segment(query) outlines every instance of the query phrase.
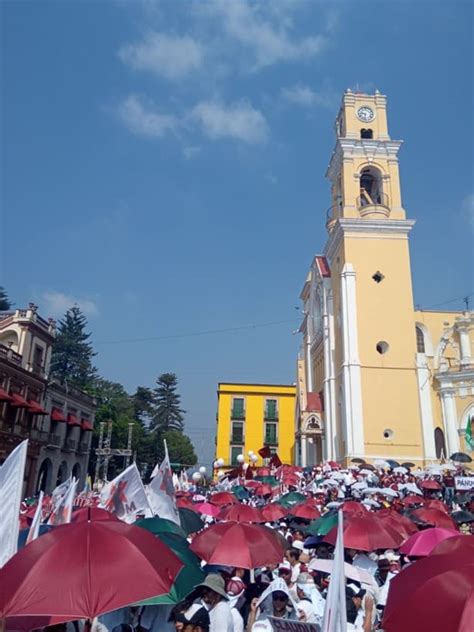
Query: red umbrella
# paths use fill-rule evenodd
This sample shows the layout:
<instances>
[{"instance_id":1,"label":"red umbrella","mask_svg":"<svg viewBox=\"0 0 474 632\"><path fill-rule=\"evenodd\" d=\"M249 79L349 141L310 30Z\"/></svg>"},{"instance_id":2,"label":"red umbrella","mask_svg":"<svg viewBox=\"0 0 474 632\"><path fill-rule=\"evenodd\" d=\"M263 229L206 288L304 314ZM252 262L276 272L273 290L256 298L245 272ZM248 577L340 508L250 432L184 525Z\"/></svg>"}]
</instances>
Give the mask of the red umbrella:
<instances>
[{"instance_id":1,"label":"red umbrella","mask_svg":"<svg viewBox=\"0 0 474 632\"><path fill-rule=\"evenodd\" d=\"M321 515L319 511L316 507L306 504L300 504L292 508L289 513L293 516L299 518L310 520L316 519L320 517Z\"/></svg>"},{"instance_id":2,"label":"red umbrella","mask_svg":"<svg viewBox=\"0 0 474 632\"><path fill-rule=\"evenodd\" d=\"M256 469L255 475L258 476L263 477L272 475L271 474L271 472L269 468L265 467L260 467Z\"/></svg>"},{"instance_id":3,"label":"red umbrella","mask_svg":"<svg viewBox=\"0 0 474 632\"><path fill-rule=\"evenodd\" d=\"M373 551L377 549L398 548L405 537L397 528L389 525L384 521L376 518L375 514L367 514L367 516L358 515L348 516L345 517L344 531L344 547L357 549L363 551ZM323 541L335 545L337 536L337 529L335 526L327 535Z\"/></svg>"},{"instance_id":4,"label":"red umbrella","mask_svg":"<svg viewBox=\"0 0 474 632\"><path fill-rule=\"evenodd\" d=\"M424 557L430 554L439 543L449 538L459 535L459 532L451 529L435 528L430 528L418 532L409 537L400 548L400 552L407 555Z\"/></svg>"},{"instance_id":5,"label":"red umbrella","mask_svg":"<svg viewBox=\"0 0 474 632\"><path fill-rule=\"evenodd\" d=\"M262 484L258 481L256 481L252 479L253 480L248 480L244 481L244 485L245 487L250 489L254 489L260 486Z\"/></svg>"},{"instance_id":6,"label":"red umbrella","mask_svg":"<svg viewBox=\"0 0 474 632\"><path fill-rule=\"evenodd\" d=\"M204 502L195 505L195 509L200 513L212 517L216 517L220 515L221 511L219 507L208 502Z\"/></svg>"},{"instance_id":7,"label":"red umbrella","mask_svg":"<svg viewBox=\"0 0 474 632\"><path fill-rule=\"evenodd\" d=\"M349 500L344 502L341 508L343 513L352 514L356 513L365 514L369 512L366 507L360 503L353 500Z\"/></svg>"},{"instance_id":8,"label":"red umbrella","mask_svg":"<svg viewBox=\"0 0 474 632\"><path fill-rule=\"evenodd\" d=\"M262 516L268 521L273 522L277 521L288 515L288 511L284 507L280 505L275 503L271 503L263 507L261 511Z\"/></svg>"},{"instance_id":9,"label":"red umbrella","mask_svg":"<svg viewBox=\"0 0 474 632\"><path fill-rule=\"evenodd\" d=\"M395 528L400 530L407 538L411 535L418 532L418 528L410 519L405 516L400 514L396 511L389 509L383 509L377 512L377 517L391 526Z\"/></svg>"},{"instance_id":10,"label":"red umbrella","mask_svg":"<svg viewBox=\"0 0 474 632\"><path fill-rule=\"evenodd\" d=\"M434 555L460 553L471 556L471 558L474 558L474 538L457 533L456 535L439 543L432 552L431 555Z\"/></svg>"},{"instance_id":11,"label":"red umbrella","mask_svg":"<svg viewBox=\"0 0 474 632\"><path fill-rule=\"evenodd\" d=\"M452 518L442 511L436 509L423 507L412 511L410 515L414 518L425 523L436 527L440 527L448 529L456 529L456 525Z\"/></svg>"},{"instance_id":12,"label":"red umbrella","mask_svg":"<svg viewBox=\"0 0 474 632\"><path fill-rule=\"evenodd\" d=\"M284 472L282 476L282 482L284 485L293 486L297 486L300 480L300 479L296 474L289 472Z\"/></svg>"},{"instance_id":13,"label":"red umbrella","mask_svg":"<svg viewBox=\"0 0 474 632\"><path fill-rule=\"evenodd\" d=\"M420 505L424 505L424 499L420 496L414 495L410 495L405 497L402 501L403 505L407 507L407 506Z\"/></svg>"},{"instance_id":14,"label":"red umbrella","mask_svg":"<svg viewBox=\"0 0 474 632\"><path fill-rule=\"evenodd\" d=\"M386 632L397 632L401 630L423 632L431 632L438 630L445 632L472 632L474 617L474 591L473 587L474 567L474 558L472 546L468 542L453 546L453 552L433 554L406 567L391 580L382 626ZM446 540L437 546L450 548L451 543L459 539L454 537ZM461 536L462 540L466 541L472 538Z\"/></svg>"},{"instance_id":15,"label":"red umbrella","mask_svg":"<svg viewBox=\"0 0 474 632\"><path fill-rule=\"evenodd\" d=\"M447 506L443 501L436 499L430 499L432 500L427 500L424 505L424 507L437 509L447 514L449 510Z\"/></svg>"},{"instance_id":16,"label":"red umbrella","mask_svg":"<svg viewBox=\"0 0 474 632\"><path fill-rule=\"evenodd\" d=\"M441 490L442 488L440 483L434 480L428 479L427 480L423 480L420 485L421 489L432 490Z\"/></svg>"},{"instance_id":17,"label":"red umbrella","mask_svg":"<svg viewBox=\"0 0 474 632\"><path fill-rule=\"evenodd\" d=\"M176 502L176 506L179 508L185 508L193 510L196 510L196 506L190 499L185 497L180 497L182 498L177 498Z\"/></svg>"},{"instance_id":18,"label":"red umbrella","mask_svg":"<svg viewBox=\"0 0 474 632\"><path fill-rule=\"evenodd\" d=\"M238 501L234 495L229 492L218 492L213 494L209 497L209 501L215 505L221 505L236 504Z\"/></svg>"},{"instance_id":19,"label":"red umbrella","mask_svg":"<svg viewBox=\"0 0 474 632\"><path fill-rule=\"evenodd\" d=\"M268 484L263 483L256 487L255 490L256 495L262 496L269 495L273 494L273 488Z\"/></svg>"},{"instance_id":20,"label":"red umbrella","mask_svg":"<svg viewBox=\"0 0 474 632\"><path fill-rule=\"evenodd\" d=\"M64 620L91 618L142 600L167 593L183 564L171 550L151 533L141 528L121 522L96 520L63 525L42 536L23 548L9 560L2 570L0 601L0 617L13 616L45 616L60 617Z\"/></svg>"},{"instance_id":21,"label":"red umbrella","mask_svg":"<svg viewBox=\"0 0 474 632\"><path fill-rule=\"evenodd\" d=\"M71 523L80 522L91 520L96 521L96 520L107 521L116 521L120 522L120 519L114 514L104 509L99 508L95 507L90 507L86 508L82 508L73 512L72 514Z\"/></svg>"},{"instance_id":22,"label":"red umbrella","mask_svg":"<svg viewBox=\"0 0 474 632\"><path fill-rule=\"evenodd\" d=\"M222 509L219 514L219 519L222 520L250 523L249 522L261 523L266 521L259 510L248 505L238 504L240 505L233 505Z\"/></svg>"},{"instance_id":23,"label":"red umbrella","mask_svg":"<svg viewBox=\"0 0 474 632\"><path fill-rule=\"evenodd\" d=\"M191 550L208 563L250 569L279 563L284 556L284 548L280 540L272 530L264 526L245 523L229 522L225 522L212 525L207 529L199 533L194 539L190 546Z\"/></svg>"}]
</instances>

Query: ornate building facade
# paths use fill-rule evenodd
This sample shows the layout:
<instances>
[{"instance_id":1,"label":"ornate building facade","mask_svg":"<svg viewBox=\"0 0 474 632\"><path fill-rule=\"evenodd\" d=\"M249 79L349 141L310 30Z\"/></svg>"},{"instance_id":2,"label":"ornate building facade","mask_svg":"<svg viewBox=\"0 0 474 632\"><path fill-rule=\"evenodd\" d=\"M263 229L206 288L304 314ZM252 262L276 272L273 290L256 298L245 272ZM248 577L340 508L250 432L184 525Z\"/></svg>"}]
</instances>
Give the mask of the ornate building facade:
<instances>
[{"instance_id":1,"label":"ornate building facade","mask_svg":"<svg viewBox=\"0 0 474 632\"><path fill-rule=\"evenodd\" d=\"M0 464L19 443L28 438L28 448L25 472L24 495L32 495L41 489L49 493L58 484L72 475L78 479L81 489L86 477L96 404L91 396L67 384L61 384L49 378L52 347L56 334L56 325L53 319L45 320L38 314L36 305L30 304L28 308L0 313Z\"/></svg>"},{"instance_id":2,"label":"ornate building facade","mask_svg":"<svg viewBox=\"0 0 474 632\"><path fill-rule=\"evenodd\" d=\"M336 144L327 172L331 185L332 203L327 215L328 238L323 254L315 256L301 293L304 317L300 330L303 335L302 349L297 364L296 463L309 466L324 459L346 462L355 457L371 459L388 457L418 464L448 456L457 450L470 451L463 436L469 420L474 418L474 360L471 352L474 330L474 313L422 311L414 310L408 237L415 221L407 219L401 196L398 153L402 142L390 139L387 120L386 97L377 92L373 95L348 92L344 94L336 125Z\"/></svg>"}]
</instances>

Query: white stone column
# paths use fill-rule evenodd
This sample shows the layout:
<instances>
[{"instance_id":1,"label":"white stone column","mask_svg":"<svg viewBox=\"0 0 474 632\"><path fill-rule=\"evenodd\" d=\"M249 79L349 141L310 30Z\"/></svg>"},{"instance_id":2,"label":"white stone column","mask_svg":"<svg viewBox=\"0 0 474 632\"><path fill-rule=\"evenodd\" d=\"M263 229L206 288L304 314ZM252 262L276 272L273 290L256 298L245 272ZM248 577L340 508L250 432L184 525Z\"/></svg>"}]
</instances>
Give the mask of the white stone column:
<instances>
[{"instance_id":1,"label":"white stone column","mask_svg":"<svg viewBox=\"0 0 474 632\"><path fill-rule=\"evenodd\" d=\"M445 457L449 457L452 453L459 451L459 436L457 430L457 415L454 396L455 392L454 389L443 389L441 392L441 399L444 425L446 436L447 449L448 453Z\"/></svg>"},{"instance_id":2,"label":"white stone column","mask_svg":"<svg viewBox=\"0 0 474 632\"><path fill-rule=\"evenodd\" d=\"M333 412L334 404L333 400L334 382L334 364L332 344L333 338L331 329L332 301L332 295L329 288L325 287L323 291L323 329L324 351L324 375L323 382L324 404L324 435L321 442L322 448L322 460L334 460L334 433L335 417Z\"/></svg>"},{"instance_id":3,"label":"white stone column","mask_svg":"<svg viewBox=\"0 0 474 632\"><path fill-rule=\"evenodd\" d=\"M462 368L466 367L472 364L473 360L471 356L471 349L469 333L469 323L457 323L457 329L459 334L460 342L460 363Z\"/></svg>"},{"instance_id":4,"label":"white stone column","mask_svg":"<svg viewBox=\"0 0 474 632\"><path fill-rule=\"evenodd\" d=\"M345 419L347 443L346 448L347 454L364 455L364 439L362 407L361 371L358 350L358 334L356 300L356 274L351 263L346 263L341 274L342 331L343 335L343 378L345 398Z\"/></svg>"},{"instance_id":5,"label":"white stone column","mask_svg":"<svg viewBox=\"0 0 474 632\"><path fill-rule=\"evenodd\" d=\"M424 457L431 460L436 459L436 450L434 436L433 416L431 398L431 380L430 371L424 354L417 354L417 376L422 430L424 450Z\"/></svg>"},{"instance_id":6,"label":"white stone column","mask_svg":"<svg viewBox=\"0 0 474 632\"><path fill-rule=\"evenodd\" d=\"M306 468L307 464L307 438L305 434L301 434L301 466Z\"/></svg>"}]
</instances>

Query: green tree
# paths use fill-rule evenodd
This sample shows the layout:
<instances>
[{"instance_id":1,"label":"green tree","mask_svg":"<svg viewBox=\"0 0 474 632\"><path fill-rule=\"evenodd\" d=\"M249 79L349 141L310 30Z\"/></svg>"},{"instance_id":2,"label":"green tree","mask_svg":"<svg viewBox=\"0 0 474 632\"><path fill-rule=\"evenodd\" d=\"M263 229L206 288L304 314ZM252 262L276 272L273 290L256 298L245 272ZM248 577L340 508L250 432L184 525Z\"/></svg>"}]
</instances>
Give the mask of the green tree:
<instances>
[{"instance_id":1,"label":"green tree","mask_svg":"<svg viewBox=\"0 0 474 632\"><path fill-rule=\"evenodd\" d=\"M180 407L180 396L177 392L178 379L174 373L164 373L159 376L157 380L157 387L153 390L154 403L151 429L162 431L175 430L182 431L184 426L184 415L185 411Z\"/></svg>"},{"instance_id":2,"label":"green tree","mask_svg":"<svg viewBox=\"0 0 474 632\"><path fill-rule=\"evenodd\" d=\"M152 390L147 387L138 386L135 393L131 397L134 409L134 417L141 422L144 427L149 427L152 419L154 398Z\"/></svg>"},{"instance_id":3,"label":"green tree","mask_svg":"<svg viewBox=\"0 0 474 632\"><path fill-rule=\"evenodd\" d=\"M195 465L197 460L193 445L189 437L182 433L175 430L170 430L162 433L162 438L166 440L170 461L172 464L187 467Z\"/></svg>"},{"instance_id":4,"label":"green tree","mask_svg":"<svg viewBox=\"0 0 474 632\"><path fill-rule=\"evenodd\" d=\"M54 343L51 364L51 376L61 382L67 382L85 391L92 392L94 387L97 371L92 362L93 358L96 354L93 349L90 339L91 334L86 332L87 320L78 306L72 306L66 313L63 319L59 321L57 337Z\"/></svg>"},{"instance_id":5,"label":"green tree","mask_svg":"<svg viewBox=\"0 0 474 632\"><path fill-rule=\"evenodd\" d=\"M12 305L4 288L0 286L0 311L3 311L11 309Z\"/></svg>"}]
</instances>

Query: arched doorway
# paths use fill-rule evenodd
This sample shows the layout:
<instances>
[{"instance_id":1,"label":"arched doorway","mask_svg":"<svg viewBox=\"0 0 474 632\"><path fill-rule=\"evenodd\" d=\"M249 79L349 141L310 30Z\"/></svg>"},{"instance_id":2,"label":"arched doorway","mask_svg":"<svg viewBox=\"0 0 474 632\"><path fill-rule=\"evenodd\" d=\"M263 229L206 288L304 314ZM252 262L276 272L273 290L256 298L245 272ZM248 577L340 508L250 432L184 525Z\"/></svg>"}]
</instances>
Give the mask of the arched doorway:
<instances>
[{"instance_id":1,"label":"arched doorway","mask_svg":"<svg viewBox=\"0 0 474 632\"><path fill-rule=\"evenodd\" d=\"M441 428L437 427L434 432L436 458L440 459L442 457L446 458L447 454L446 453L446 447L444 433Z\"/></svg>"},{"instance_id":2,"label":"arched doorway","mask_svg":"<svg viewBox=\"0 0 474 632\"><path fill-rule=\"evenodd\" d=\"M81 467L80 463L76 463L73 467L72 472L72 476L78 481L80 480L81 474Z\"/></svg>"},{"instance_id":3,"label":"arched doorway","mask_svg":"<svg viewBox=\"0 0 474 632\"><path fill-rule=\"evenodd\" d=\"M39 469L37 483L36 488L36 492L42 491L46 493L51 492L52 474L52 464L51 459L47 458L43 460Z\"/></svg>"},{"instance_id":4,"label":"arched doorway","mask_svg":"<svg viewBox=\"0 0 474 632\"><path fill-rule=\"evenodd\" d=\"M56 482L56 486L60 485L63 482L67 479L68 475L68 469L66 461L63 461L60 465L58 469L57 479Z\"/></svg>"}]
</instances>

